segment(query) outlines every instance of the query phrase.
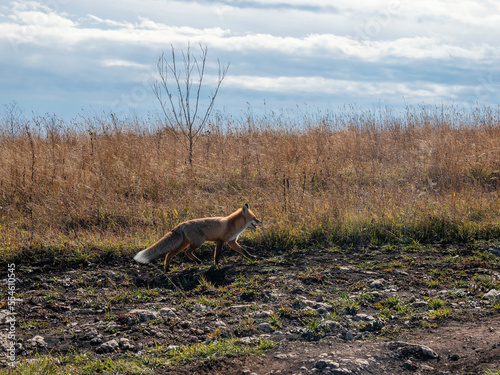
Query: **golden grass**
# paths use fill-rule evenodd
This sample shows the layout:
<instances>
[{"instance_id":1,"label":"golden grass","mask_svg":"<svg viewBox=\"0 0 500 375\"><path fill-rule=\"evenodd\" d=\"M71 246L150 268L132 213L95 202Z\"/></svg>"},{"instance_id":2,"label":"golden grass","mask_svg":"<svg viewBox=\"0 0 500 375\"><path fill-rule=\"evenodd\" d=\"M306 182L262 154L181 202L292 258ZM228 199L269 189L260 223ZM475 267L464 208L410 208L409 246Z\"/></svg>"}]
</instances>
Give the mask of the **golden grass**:
<instances>
[{"instance_id":1,"label":"golden grass","mask_svg":"<svg viewBox=\"0 0 500 375\"><path fill-rule=\"evenodd\" d=\"M460 240L498 236L500 232L499 176L500 172L500 109L486 107L464 112L452 107L407 108L405 114L397 115L388 110L377 113L353 111L343 115L326 114L308 115L299 121L283 120L277 113L269 117L239 119L215 117L207 132L197 139L192 170L187 163L187 153L180 134L165 130L156 122L136 119L119 122L115 117L87 117L69 124L50 116L18 121L0 131L0 247L4 253L27 247L33 243L59 247L65 244L139 248L156 239L182 220L195 217L228 214L247 201L264 224L263 230L250 236L268 247L285 247L298 241L309 243L332 241L340 243Z\"/></svg>"}]
</instances>

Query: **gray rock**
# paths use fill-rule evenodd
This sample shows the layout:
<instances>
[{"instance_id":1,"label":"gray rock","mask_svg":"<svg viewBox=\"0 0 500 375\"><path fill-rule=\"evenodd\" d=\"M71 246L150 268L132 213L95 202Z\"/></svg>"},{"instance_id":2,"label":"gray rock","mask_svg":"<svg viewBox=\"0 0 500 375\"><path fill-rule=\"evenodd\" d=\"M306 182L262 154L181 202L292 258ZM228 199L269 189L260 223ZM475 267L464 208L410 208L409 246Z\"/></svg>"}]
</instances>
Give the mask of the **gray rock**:
<instances>
[{"instance_id":1,"label":"gray rock","mask_svg":"<svg viewBox=\"0 0 500 375\"><path fill-rule=\"evenodd\" d=\"M273 357L280 360L286 360L288 359L288 355L280 353L278 354L277 354Z\"/></svg>"},{"instance_id":2,"label":"gray rock","mask_svg":"<svg viewBox=\"0 0 500 375\"><path fill-rule=\"evenodd\" d=\"M174 319L178 319L178 317L176 313L176 310L173 308L164 307L159 310L159 313L162 317L167 318Z\"/></svg>"},{"instance_id":3,"label":"gray rock","mask_svg":"<svg viewBox=\"0 0 500 375\"><path fill-rule=\"evenodd\" d=\"M439 356L435 351L428 347L424 345L407 343L408 342L401 342L396 341L388 343L388 349L397 352L401 356L406 356L411 355L419 358L432 359L437 359Z\"/></svg>"},{"instance_id":4,"label":"gray rock","mask_svg":"<svg viewBox=\"0 0 500 375\"><path fill-rule=\"evenodd\" d=\"M366 321L370 322L375 320L375 319L372 315L362 314L357 314L354 318L355 321Z\"/></svg>"},{"instance_id":5,"label":"gray rock","mask_svg":"<svg viewBox=\"0 0 500 375\"><path fill-rule=\"evenodd\" d=\"M27 340L28 345L30 345L34 347L42 347L42 348L47 346L47 344L42 336L38 335L36 336L35 336L31 339Z\"/></svg>"},{"instance_id":6,"label":"gray rock","mask_svg":"<svg viewBox=\"0 0 500 375\"><path fill-rule=\"evenodd\" d=\"M135 349L135 347L130 341L128 338L120 338L118 342L120 348L126 351Z\"/></svg>"},{"instance_id":7,"label":"gray rock","mask_svg":"<svg viewBox=\"0 0 500 375\"><path fill-rule=\"evenodd\" d=\"M418 300L420 301L414 301L416 302L412 303L412 307L417 308L423 308L427 307L428 303L428 301Z\"/></svg>"},{"instance_id":8,"label":"gray rock","mask_svg":"<svg viewBox=\"0 0 500 375\"><path fill-rule=\"evenodd\" d=\"M239 340L242 344L248 345L252 345L256 343L260 340L260 338L256 336L252 336L248 337L244 337Z\"/></svg>"},{"instance_id":9,"label":"gray rock","mask_svg":"<svg viewBox=\"0 0 500 375\"><path fill-rule=\"evenodd\" d=\"M229 307L231 308L229 309L234 310L243 310L251 306L252 305L234 305Z\"/></svg>"},{"instance_id":10,"label":"gray rock","mask_svg":"<svg viewBox=\"0 0 500 375\"><path fill-rule=\"evenodd\" d=\"M366 359L358 358L354 360L355 364L362 367L365 366L369 366L369 362Z\"/></svg>"},{"instance_id":11,"label":"gray rock","mask_svg":"<svg viewBox=\"0 0 500 375\"><path fill-rule=\"evenodd\" d=\"M345 328L338 322L330 320L327 320L323 322L323 326L324 324L328 328L330 332L335 334L338 333L345 334L345 332L347 332L346 328Z\"/></svg>"},{"instance_id":12,"label":"gray rock","mask_svg":"<svg viewBox=\"0 0 500 375\"><path fill-rule=\"evenodd\" d=\"M272 327L269 323L260 323L257 327L258 330L263 332L272 333L274 331Z\"/></svg>"},{"instance_id":13,"label":"gray rock","mask_svg":"<svg viewBox=\"0 0 500 375\"><path fill-rule=\"evenodd\" d=\"M195 310L200 311L204 311L208 309L208 306L201 304L196 304L194 307Z\"/></svg>"},{"instance_id":14,"label":"gray rock","mask_svg":"<svg viewBox=\"0 0 500 375\"><path fill-rule=\"evenodd\" d=\"M128 312L128 314L134 314L138 316L141 321L145 322L151 320L159 319L159 314L156 312L151 310L139 309L134 309Z\"/></svg>"},{"instance_id":15,"label":"gray rock","mask_svg":"<svg viewBox=\"0 0 500 375\"><path fill-rule=\"evenodd\" d=\"M500 248L496 247L492 247L488 249L488 250L494 254L499 255L500 255Z\"/></svg>"},{"instance_id":16,"label":"gray rock","mask_svg":"<svg viewBox=\"0 0 500 375\"><path fill-rule=\"evenodd\" d=\"M114 339L112 340L102 344L98 347L96 348L96 352L99 353L110 353L115 351L119 346L118 342Z\"/></svg>"},{"instance_id":17,"label":"gray rock","mask_svg":"<svg viewBox=\"0 0 500 375\"><path fill-rule=\"evenodd\" d=\"M349 375L353 373L348 369L342 368L337 368L339 369L335 369L330 372L331 375Z\"/></svg>"},{"instance_id":18,"label":"gray rock","mask_svg":"<svg viewBox=\"0 0 500 375\"><path fill-rule=\"evenodd\" d=\"M486 293L482 298L491 300L493 303L500 300L500 291L493 289L492 289Z\"/></svg>"},{"instance_id":19,"label":"gray rock","mask_svg":"<svg viewBox=\"0 0 500 375\"><path fill-rule=\"evenodd\" d=\"M269 310L262 310L264 311L259 311L254 314L254 317L260 319L269 317L273 315L274 314L273 311Z\"/></svg>"},{"instance_id":20,"label":"gray rock","mask_svg":"<svg viewBox=\"0 0 500 375\"><path fill-rule=\"evenodd\" d=\"M371 288L382 289L385 287L386 281L383 279L379 279L371 281L369 285Z\"/></svg>"},{"instance_id":21,"label":"gray rock","mask_svg":"<svg viewBox=\"0 0 500 375\"><path fill-rule=\"evenodd\" d=\"M90 342L92 345L96 345L102 343L103 339L103 336L100 334L96 335L98 336L93 337L90 341Z\"/></svg>"}]
</instances>

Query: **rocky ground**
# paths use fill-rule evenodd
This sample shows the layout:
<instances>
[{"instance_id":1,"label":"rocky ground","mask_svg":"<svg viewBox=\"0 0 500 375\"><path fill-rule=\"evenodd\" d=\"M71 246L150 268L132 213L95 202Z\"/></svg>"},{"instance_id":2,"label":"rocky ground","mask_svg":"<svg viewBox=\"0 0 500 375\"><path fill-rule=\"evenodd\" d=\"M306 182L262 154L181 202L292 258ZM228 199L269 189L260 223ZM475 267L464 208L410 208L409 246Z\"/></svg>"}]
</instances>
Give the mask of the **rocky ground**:
<instances>
[{"instance_id":1,"label":"rocky ground","mask_svg":"<svg viewBox=\"0 0 500 375\"><path fill-rule=\"evenodd\" d=\"M500 372L500 258L492 244L479 244L393 247L307 249L294 251L289 254L261 254L261 260L249 262L225 249L225 258L217 270L209 266L212 253L206 248L200 255L205 265L196 267L182 255L175 258L171 272L165 275L158 265L138 265L128 257L111 256L100 262L43 262L39 264L16 264L16 339L16 358L27 364L45 354L56 359L55 368L75 369L76 373L91 373L97 369L110 373L211 374L481 374ZM2 270L2 303L5 307L7 278ZM7 329L6 308L0 309L0 328ZM4 334L0 343L5 349L8 345ZM0 365L5 368L7 363L3 354ZM107 369L104 365L109 358L113 360Z\"/></svg>"}]
</instances>

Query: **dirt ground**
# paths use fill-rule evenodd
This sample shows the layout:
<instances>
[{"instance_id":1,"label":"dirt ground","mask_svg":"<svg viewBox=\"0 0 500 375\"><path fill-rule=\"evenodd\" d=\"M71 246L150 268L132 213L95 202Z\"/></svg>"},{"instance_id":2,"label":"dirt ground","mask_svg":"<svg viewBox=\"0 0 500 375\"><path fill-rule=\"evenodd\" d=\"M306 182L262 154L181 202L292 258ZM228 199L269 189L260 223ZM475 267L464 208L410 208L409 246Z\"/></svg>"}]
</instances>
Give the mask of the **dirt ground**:
<instances>
[{"instance_id":1,"label":"dirt ground","mask_svg":"<svg viewBox=\"0 0 500 375\"><path fill-rule=\"evenodd\" d=\"M205 263L201 268L195 266L183 255L176 257L171 271L166 275L158 265L139 265L127 257L109 257L99 262L53 262L30 265L16 264L16 287L20 297L17 304L17 358L33 359L39 353L53 356L88 353L94 358L118 358L160 347L172 350L180 346L214 342L220 339L236 338L245 346L263 339L276 343L273 347L251 355L226 355L182 360L174 365L156 366L153 373L162 374L411 374L482 374L500 371L500 310L494 296L500 285L499 257L486 245L461 244L428 246L310 249L297 250L287 254L260 254L260 260L249 262L224 248L222 264L216 269L210 266L212 254L207 248L199 255ZM7 326L3 307L0 313L1 329ZM0 366L7 365L2 355Z\"/></svg>"}]
</instances>

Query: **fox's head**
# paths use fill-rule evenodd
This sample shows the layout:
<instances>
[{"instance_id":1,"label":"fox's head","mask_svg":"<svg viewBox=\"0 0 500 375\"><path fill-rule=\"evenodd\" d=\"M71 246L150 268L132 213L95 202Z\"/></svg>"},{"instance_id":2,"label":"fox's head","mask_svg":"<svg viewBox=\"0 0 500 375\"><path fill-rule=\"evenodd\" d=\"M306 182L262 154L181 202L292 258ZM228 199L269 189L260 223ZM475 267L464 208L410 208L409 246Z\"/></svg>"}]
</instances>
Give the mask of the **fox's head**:
<instances>
[{"instance_id":1,"label":"fox's head","mask_svg":"<svg viewBox=\"0 0 500 375\"><path fill-rule=\"evenodd\" d=\"M247 202L242 208L242 212L243 214L247 220L247 227L254 229L256 229L257 225L261 225L262 223L261 221L257 219L255 215L249 208L249 206Z\"/></svg>"}]
</instances>

